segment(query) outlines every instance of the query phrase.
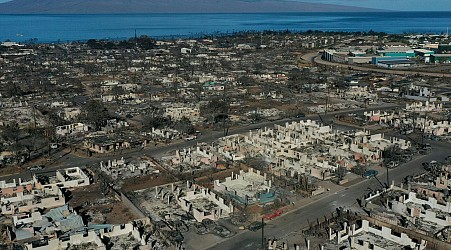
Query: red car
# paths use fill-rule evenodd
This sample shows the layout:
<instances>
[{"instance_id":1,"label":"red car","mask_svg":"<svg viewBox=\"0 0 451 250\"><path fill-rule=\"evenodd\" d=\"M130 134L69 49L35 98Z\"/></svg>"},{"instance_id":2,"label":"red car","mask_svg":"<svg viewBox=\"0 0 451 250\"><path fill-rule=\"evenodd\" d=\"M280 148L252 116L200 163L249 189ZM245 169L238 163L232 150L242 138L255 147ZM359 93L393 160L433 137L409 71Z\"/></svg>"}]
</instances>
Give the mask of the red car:
<instances>
[{"instance_id":1,"label":"red car","mask_svg":"<svg viewBox=\"0 0 451 250\"><path fill-rule=\"evenodd\" d=\"M283 211L279 209L280 210L277 210L273 213L272 214L268 214L264 215L264 219L270 220L279 216L283 213Z\"/></svg>"}]
</instances>

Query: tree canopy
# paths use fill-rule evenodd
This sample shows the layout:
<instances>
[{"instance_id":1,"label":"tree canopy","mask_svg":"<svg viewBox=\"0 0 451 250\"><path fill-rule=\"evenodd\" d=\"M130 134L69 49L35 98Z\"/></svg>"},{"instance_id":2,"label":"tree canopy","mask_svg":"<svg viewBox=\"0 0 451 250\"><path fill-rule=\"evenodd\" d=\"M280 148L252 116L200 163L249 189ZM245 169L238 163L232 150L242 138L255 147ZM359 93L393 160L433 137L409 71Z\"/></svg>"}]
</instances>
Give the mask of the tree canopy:
<instances>
[{"instance_id":1,"label":"tree canopy","mask_svg":"<svg viewBox=\"0 0 451 250\"><path fill-rule=\"evenodd\" d=\"M91 100L85 105L86 119L87 121L95 126L95 130L100 130L102 126L106 125L106 123L109 118L109 116L107 108L100 101L96 100Z\"/></svg>"}]
</instances>

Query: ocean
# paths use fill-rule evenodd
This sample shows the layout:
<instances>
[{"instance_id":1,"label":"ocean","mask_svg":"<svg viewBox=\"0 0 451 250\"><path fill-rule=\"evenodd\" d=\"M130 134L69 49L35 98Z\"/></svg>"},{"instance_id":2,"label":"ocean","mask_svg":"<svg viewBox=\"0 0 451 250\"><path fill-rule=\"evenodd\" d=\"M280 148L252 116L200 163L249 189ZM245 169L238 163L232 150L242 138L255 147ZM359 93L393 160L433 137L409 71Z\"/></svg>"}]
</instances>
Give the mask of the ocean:
<instances>
[{"instance_id":1,"label":"ocean","mask_svg":"<svg viewBox=\"0 0 451 250\"><path fill-rule=\"evenodd\" d=\"M89 39L125 39L134 36L136 31L138 36L145 35L157 38L186 37L196 37L204 35L242 31L282 30L301 31L313 30L330 31L374 31L390 33L429 33L438 34L447 32L447 27L451 27L451 12L370 12L368 13L291 13L227 14L109 14L87 15L50 15L46 14L22 15L0 15L0 41L12 41L23 42L32 39L38 42L48 42L85 41Z\"/></svg>"}]
</instances>

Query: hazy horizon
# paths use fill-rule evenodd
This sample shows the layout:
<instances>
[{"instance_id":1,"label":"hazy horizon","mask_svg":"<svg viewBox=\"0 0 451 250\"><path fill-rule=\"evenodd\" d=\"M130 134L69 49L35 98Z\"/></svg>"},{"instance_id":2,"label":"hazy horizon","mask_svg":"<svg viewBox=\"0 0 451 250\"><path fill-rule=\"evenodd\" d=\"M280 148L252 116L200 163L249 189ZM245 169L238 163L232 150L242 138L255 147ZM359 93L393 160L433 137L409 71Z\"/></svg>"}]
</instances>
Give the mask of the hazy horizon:
<instances>
[{"instance_id":1,"label":"hazy horizon","mask_svg":"<svg viewBox=\"0 0 451 250\"><path fill-rule=\"evenodd\" d=\"M429 0L427 5L424 0L364 0L360 1L356 0L298 0L290 0L292 1L312 3L341 5L352 7L361 7L368 8L381 9L391 11L451 11L451 0ZM1 3L9 2L13 0L0 0L0 4ZM248 1L265 1L263 0L245 0ZM32 1L39 1L37 0L29 0Z\"/></svg>"}]
</instances>

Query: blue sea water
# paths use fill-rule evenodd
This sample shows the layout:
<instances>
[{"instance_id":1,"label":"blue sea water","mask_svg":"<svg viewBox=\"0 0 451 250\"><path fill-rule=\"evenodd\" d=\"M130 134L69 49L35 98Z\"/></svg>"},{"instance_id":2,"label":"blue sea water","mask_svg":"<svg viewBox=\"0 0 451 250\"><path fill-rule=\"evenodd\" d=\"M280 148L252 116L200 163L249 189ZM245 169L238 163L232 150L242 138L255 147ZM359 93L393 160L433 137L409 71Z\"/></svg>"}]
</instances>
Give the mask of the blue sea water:
<instances>
[{"instance_id":1,"label":"blue sea water","mask_svg":"<svg viewBox=\"0 0 451 250\"><path fill-rule=\"evenodd\" d=\"M175 37L198 36L203 34L220 33L232 33L238 31L284 30L301 31L311 30L334 31L377 31L389 33L431 33L438 34L446 32L447 27L451 27L451 12L372 12L368 13L286 13L232 14L109 14L87 15L49 15L45 14L27 15L0 15L0 41L10 40L19 42L35 38L40 42L72 41L93 39L120 39L132 37L136 29L138 35L147 35L153 37Z\"/></svg>"}]
</instances>

